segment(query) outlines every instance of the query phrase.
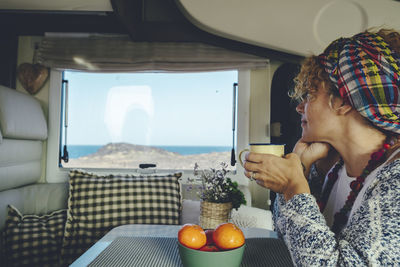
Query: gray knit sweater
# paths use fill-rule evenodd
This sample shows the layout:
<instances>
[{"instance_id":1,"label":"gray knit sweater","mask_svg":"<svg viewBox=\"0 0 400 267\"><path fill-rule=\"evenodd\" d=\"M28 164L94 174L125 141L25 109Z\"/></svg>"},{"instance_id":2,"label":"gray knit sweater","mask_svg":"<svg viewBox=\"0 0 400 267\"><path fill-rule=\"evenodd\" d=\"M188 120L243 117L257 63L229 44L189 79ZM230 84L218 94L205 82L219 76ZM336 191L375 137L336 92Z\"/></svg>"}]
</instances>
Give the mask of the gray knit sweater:
<instances>
[{"instance_id":1,"label":"gray knit sweater","mask_svg":"<svg viewBox=\"0 0 400 267\"><path fill-rule=\"evenodd\" d=\"M383 167L377 174L375 179L363 195L358 195L363 198L360 207L356 210L345 228L336 236L328 227L323 216L320 212L314 196L309 194L299 194L286 202L281 194L277 196L273 218L276 231L286 244L291 254L293 263L297 266L400 266L400 158ZM310 177L310 182L317 177Z\"/></svg>"}]
</instances>

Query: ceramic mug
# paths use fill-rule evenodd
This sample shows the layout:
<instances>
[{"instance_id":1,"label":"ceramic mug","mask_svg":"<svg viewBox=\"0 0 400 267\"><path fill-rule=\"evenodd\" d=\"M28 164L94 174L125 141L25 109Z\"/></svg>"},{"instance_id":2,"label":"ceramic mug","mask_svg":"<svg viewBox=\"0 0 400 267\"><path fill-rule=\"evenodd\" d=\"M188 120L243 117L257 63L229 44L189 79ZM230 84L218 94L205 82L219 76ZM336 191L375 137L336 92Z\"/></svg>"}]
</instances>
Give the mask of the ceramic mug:
<instances>
[{"instance_id":1,"label":"ceramic mug","mask_svg":"<svg viewBox=\"0 0 400 267\"><path fill-rule=\"evenodd\" d=\"M249 144L249 146L251 148L247 148L243 150L239 153L239 159L240 163L244 168L244 164L241 156L243 152L247 152L247 151L256 153L271 154L281 157L284 155L284 144L279 144L261 143L253 143Z\"/></svg>"}]
</instances>

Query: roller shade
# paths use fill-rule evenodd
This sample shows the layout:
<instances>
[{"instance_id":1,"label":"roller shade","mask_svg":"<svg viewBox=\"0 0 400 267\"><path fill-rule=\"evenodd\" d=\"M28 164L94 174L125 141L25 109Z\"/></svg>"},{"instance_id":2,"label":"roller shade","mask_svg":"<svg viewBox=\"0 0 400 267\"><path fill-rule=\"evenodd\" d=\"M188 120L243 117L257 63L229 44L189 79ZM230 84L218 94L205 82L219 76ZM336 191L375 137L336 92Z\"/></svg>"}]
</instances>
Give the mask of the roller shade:
<instances>
[{"instance_id":1,"label":"roller shade","mask_svg":"<svg viewBox=\"0 0 400 267\"><path fill-rule=\"evenodd\" d=\"M268 59L252 55L229 50L214 46L198 43L144 42L134 42L130 40L128 36L111 36L95 35L93 36L64 37L56 36L49 36L43 38L37 51L36 61L50 68L91 71L112 72L150 71L171 72L210 71L217 70L250 69L267 67Z\"/></svg>"}]
</instances>

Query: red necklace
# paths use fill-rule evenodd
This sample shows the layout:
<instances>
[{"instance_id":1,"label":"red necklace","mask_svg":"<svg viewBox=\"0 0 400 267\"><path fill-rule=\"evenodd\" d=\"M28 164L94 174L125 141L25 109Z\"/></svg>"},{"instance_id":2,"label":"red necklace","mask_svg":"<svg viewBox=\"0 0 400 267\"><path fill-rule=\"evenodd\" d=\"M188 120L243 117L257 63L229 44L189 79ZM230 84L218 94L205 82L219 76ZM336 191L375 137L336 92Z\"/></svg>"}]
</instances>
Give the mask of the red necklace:
<instances>
[{"instance_id":1,"label":"red necklace","mask_svg":"<svg viewBox=\"0 0 400 267\"><path fill-rule=\"evenodd\" d=\"M386 152L395 142L387 140L384 144L382 148L375 152L371 154L371 158L360 176L350 183L351 190L344 205L334 216L334 222L332 227L332 231L338 234L347 222L349 213L355 201L355 200L363 186L365 180L369 173L373 171L377 167L385 161L386 157ZM317 201L321 212L323 212L334 184L338 178L338 173L344 164L343 160L341 158L328 175L328 180L324 191L321 197Z\"/></svg>"}]
</instances>

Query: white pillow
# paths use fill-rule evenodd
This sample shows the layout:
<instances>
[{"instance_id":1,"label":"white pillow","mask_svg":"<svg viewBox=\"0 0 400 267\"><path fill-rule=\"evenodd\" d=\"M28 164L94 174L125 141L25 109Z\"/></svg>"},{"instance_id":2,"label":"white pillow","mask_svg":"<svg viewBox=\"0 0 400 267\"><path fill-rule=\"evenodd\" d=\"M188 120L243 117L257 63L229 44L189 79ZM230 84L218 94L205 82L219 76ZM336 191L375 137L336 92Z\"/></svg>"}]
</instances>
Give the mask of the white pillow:
<instances>
[{"instance_id":1,"label":"white pillow","mask_svg":"<svg viewBox=\"0 0 400 267\"><path fill-rule=\"evenodd\" d=\"M271 211L253 207L246 206L242 205L237 211L233 209L231 215L231 221L240 227L249 227L262 228L270 230L273 230L272 215Z\"/></svg>"}]
</instances>

